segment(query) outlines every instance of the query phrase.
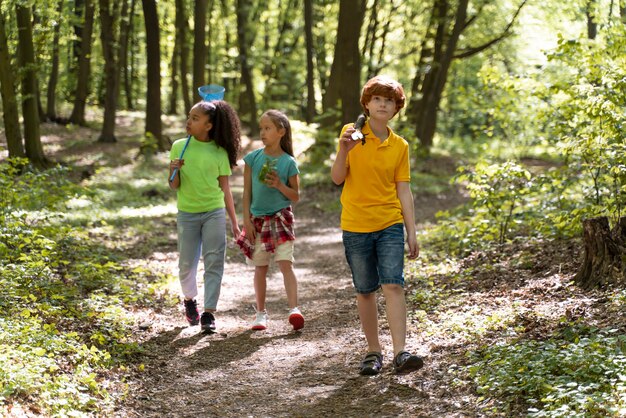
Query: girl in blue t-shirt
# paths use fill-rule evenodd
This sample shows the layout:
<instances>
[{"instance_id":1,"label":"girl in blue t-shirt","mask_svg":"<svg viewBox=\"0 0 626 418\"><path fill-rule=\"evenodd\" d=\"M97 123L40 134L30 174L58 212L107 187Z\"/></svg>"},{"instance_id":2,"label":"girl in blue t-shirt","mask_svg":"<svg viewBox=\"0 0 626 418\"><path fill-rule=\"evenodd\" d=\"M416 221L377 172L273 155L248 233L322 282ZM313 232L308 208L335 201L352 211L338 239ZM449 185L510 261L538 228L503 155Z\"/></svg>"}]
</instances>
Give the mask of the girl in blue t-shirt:
<instances>
[{"instance_id":1,"label":"girl in blue t-shirt","mask_svg":"<svg viewBox=\"0 0 626 418\"><path fill-rule=\"evenodd\" d=\"M251 326L253 330L266 330L268 317L265 305L267 280L270 259L273 254L283 276L289 309L288 319L295 331L304 327L304 319L298 307L296 275L293 270L294 235L294 220L291 205L299 200L299 172L293 152L291 128L287 116L278 110L268 110L260 118L260 136L264 146L244 156L243 230L237 242L251 264L255 266L254 283L256 302L256 316Z\"/></svg>"}]
</instances>

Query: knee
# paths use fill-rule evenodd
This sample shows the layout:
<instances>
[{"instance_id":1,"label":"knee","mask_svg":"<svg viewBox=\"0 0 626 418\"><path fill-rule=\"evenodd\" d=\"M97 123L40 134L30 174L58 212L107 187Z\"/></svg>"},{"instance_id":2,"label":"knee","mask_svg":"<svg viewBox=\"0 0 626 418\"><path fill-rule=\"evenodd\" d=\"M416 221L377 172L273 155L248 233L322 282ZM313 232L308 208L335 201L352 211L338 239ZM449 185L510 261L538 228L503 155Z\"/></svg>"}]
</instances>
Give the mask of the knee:
<instances>
[{"instance_id":1,"label":"knee","mask_svg":"<svg viewBox=\"0 0 626 418\"><path fill-rule=\"evenodd\" d=\"M384 284L381 286L384 294L397 295L403 295L404 293L404 287L398 284Z\"/></svg>"},{"instance_id":2,"label":"knee","mask_svg":"<svg viewBox=\"0 0 626 418\"><path fill-rule=\"evenodd\" d=\"M292 263L289 261L278 261L277 263L282 274L289 273L293 272Z\"/></svg>"}]
</instances>

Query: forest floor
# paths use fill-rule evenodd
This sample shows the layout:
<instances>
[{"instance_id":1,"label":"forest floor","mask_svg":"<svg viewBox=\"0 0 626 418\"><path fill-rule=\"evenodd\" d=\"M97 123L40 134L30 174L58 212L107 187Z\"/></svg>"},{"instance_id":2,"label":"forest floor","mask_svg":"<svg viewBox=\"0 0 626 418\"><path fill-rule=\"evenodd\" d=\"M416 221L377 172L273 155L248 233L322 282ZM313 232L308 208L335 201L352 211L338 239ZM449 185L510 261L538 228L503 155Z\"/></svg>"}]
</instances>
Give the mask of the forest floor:
<instances>
[{"instance_id":1,"label":"forest floor","mask_svg":"<svg viewBox=\"0 0 626 418\"><path fill-rule=\"evenodd\" d=\"M146 353L142 361L146 367L128 380L128 396L117 408L116 417L181 417L204 416L229 417L360 417L368 416L439 417L483 417L490 404L476 393L475 385L461 369L468 363L467 351L503 337L496 332L504 322L519 321L530 338L548 335L564 315L583 315L597 304L593 296L569 284L578 259L578 245L570 242L544 245L533 249L523 245L510 248L505 253L479 254L464 261L464 267L474 276L465 281L452 280L453 275L439 274L432 278L435 283L425 287L407 280L407 295L410 313L406 348L424 357L426 366L410 375L395 375L391 369L392 347L384 312L384 299L379 295L380 330L385 359L383 373L374 377L359 376L358 366L367 349L359 324L350 272L344 258L338 213L321 210L318 202L339 199L339 188L302 189L302 200L295 206L297 237L294 269L298 279L300 305L306 320L304 329L294 333L287 321L287 305L281 276L276 266L272 266L268 283L267 307L270 318L268 330L251 332L249 325L254 315L253 269L247 266L234 244L230 241L217 318L218 333L211 335L202 334L198 326L188 327L181 308L149 313L145 319L152 324L147 331L137 331ZM459 191L451 189L446 194L415 196L418 227L433 221L436 211L454 207L466 200ZM152 256L148 263L175 276L177 259L175 239ZM513 262L522 250L526 254L535 252L531 268L521 268ZM409 297L420 292L431 292L430 308L422 306L426 297ZM408 270L422 269L428 261L419 260L407 266ZM241 171L236 171L232 181L235 190L241 186ZM169 227L174 230L176 221L172 218Z\"/></svg>"},{"instance_id":2,"label":"forest floor","mask_svg":"<svg viewBox=\"0 0 626 418\"><path fill-rule=\"evenodd\" d=\"M409 375L395 375L391 368L392 346L385 318L384 299L379 295L380 331L384 357L383 373L370 378L358 375L358 366L367 348L358 321L355 297L342 246L338 211L328 209L339 199L340 189L334 186L303 186L301 200L294 207L297 235L294 270L298 279L300 306L306 320L304 329L295 333L287 321L287 307L282 278L276 266L272 265L268 282L267 308L270 320L266 331L251 331L249 327L254 315L253 267L249 267L233 241L229 240L223 285L217 313L217 334L202 334L198 326L188 327L181 304L170 308L161 304L137 313L136 339L144 350L135 367L111 378L111 395L117 398L114 417L393 417L463 417L508 416L491 410L498 402L481 396L467 372L470 352L508 339L513 327L516 338L545 339L561 326L563 318L573 322L579 319L598 326L614 325L626 329L626 315L606 308L607 299L602 292L584 292L570 282L580 262L580 241L516 243L473 254L461 260L423 246L421 258L407 263L406 291L409 311L407 349L424 357L425 367ZM177 277L175 215L157 218L148 229L160 238L136 237L130 254L151 270ZM414 194L418 231L434 223L436 211L454 208L468 199L454 186L441 193L421 192L419 186ZM120 155L129 150L129 144L105 145L93 143L75 147L83 156L63 155L63 147L57 147L60 158L92 170L104 154ZM421 167L425 170L455 172L455 162L441 156ZM241 202L242 175L240 163L231 180L236 202ZM50 142L61 142L63 134L48 136ZM175 295L180 291L177 281L170 288ZM261 144L249 142L246 152ZM202 289L199 282L200 307Z\"/></svg>"}]
</instances>

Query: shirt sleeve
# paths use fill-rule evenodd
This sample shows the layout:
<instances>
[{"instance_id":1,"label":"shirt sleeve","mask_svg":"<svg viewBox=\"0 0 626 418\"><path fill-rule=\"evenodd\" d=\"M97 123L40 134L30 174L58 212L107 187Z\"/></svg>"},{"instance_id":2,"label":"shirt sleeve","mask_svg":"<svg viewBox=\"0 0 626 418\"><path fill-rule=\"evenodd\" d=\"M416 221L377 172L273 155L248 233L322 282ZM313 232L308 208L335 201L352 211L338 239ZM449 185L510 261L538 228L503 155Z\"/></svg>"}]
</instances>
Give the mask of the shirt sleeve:
<instances>
[{"instance_id":1,"label":"shirt sleeve","mask_svg":"<svg viewBox=\"0 0 626 418\"><path fill-rule=\"evenodd\" d=\"M232 169L231 171L230 163L227 152L225 149L220 148L220 153L221 155L219 161L220 161L219 168L219 176L228 176L232 174Z\"/></svg>"},{"instance_id":2,"label":"shirt sleeve","mask_svg":"<svg viewBox=\"0 0 626 418\"><path fill-rule=\"evenodd\" d=\"M410 181L410 167L408 147L408 143L403 140L403 148L395 171L395 175L394 182L406 182Z\"/></svg>"}]
</instances>

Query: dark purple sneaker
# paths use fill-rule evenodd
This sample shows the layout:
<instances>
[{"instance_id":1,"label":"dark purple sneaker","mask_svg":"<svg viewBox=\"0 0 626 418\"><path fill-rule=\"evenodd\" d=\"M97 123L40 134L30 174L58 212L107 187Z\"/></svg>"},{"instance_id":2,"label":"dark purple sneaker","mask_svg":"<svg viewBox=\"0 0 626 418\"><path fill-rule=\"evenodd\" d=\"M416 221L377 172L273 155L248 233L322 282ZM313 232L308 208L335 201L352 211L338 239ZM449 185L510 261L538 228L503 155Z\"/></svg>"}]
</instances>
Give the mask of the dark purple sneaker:
<instances>
[{"instance_id":1,"label":"dark purple sneaker","mask_svg":"<svg viewBox=\"0 0 626 418\"><path fill-rule=\"evenodd\" d=\"M215 319L214 315L210 312L203 312L200 320L201 326L201 330L204 332L211 333L215 333L216 329Z\"/></svg>"},{"instance_id":2,"label":"dark purple sneaker","mask_svg":"<svg viewBox=\"0 0 626 418\"><path fill-rule=\"evenodd\" d=\"M193 299L189 300L185 299L184 302L185 311L185 315L187 320L191 326L197 325L199 323L200 317L197 306L197 302Z\"/></svg>"}]
</instances>

